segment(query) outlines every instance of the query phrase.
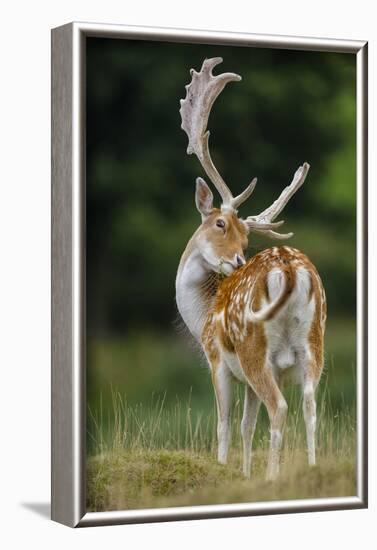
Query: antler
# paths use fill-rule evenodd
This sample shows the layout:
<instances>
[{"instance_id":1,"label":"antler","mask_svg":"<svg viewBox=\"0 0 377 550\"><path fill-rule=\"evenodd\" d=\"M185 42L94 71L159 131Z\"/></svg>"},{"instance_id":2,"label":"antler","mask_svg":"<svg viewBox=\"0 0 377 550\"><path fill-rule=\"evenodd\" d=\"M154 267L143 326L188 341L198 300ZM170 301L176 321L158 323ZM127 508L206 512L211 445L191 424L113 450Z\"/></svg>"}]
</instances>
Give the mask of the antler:
<instances>
[{"instance_id":1,"label":"antler","mask_svg":"<svg viewBox=\"0 0 377 550\"><path fill-rule=\"evenodd\" d=\"M227 83L233 81L240 81L242 77L233 73L225 73L215 76L212 73L213 68L224 60L218 56L217 58L205 59L199 73L193 69L189 70L192 77L191 83L186 86L187 93L185 99L180 100L181 107L180 112L182 120L182 128L186 133L189 139L187 154L195 153L208 176L218 191L223 201L223 206L235 209L251 195L257 182L256 177L239 196L233 197L232 193L214 165L210 155L208 142L210 133L207 129L208 120L212 105Z\"/></svg>"},{"instance_id":2,"label":"antler","mask_svg":"<svg viewBox=\"0 0 377 550\"><path fill-rule=\"evenodd\" d=\"M222 197L223 202L222 206L237 209L253 192L258 178L253 179L249 185L240 195L233 197L232 193L214 165L210 156L208 143L210 133L207 129L209 115L213 104L228 82L242 80L239 75L232 73L225 73L215 76L212 73L213 68L222 62L222 58L205 59L199 73L193 69L189 70L192 77L191 83L185 87L187 92L186 98L180 100L181 107L180 112L182 120L182 128L186 133L189 139L187 154L195 153L210 179ZM294 233L281 234L273 231L284 223L284 221L277 222L273 221L280 213L293 195L301 186L304 182L310 166L308 163L304 163L296 172L290 185L285 188L277 200L263 212L256 216L250 216L244 221L249 230L274 238L283 239L292 237Z\"/></svg>"},{"instance_id":3,"label":"antler","mask_svg":"<svg viewBox=\"0 0 377 550\"><path fill-rule=\"evenodd\" d=\"M290 185L285 188L275 202L257 216L250 216L244 220L249 229L254 232L269 236L270 238L284 239L292 237L294 233L281 234L274 231L271 229L278 227L284 223L284 221L276 222L272 223L275 218L280 214L290 199L302 185L305 180L310 167L309 163L304 163L302 167L301 165L296 172Z\"/></svg>"}]
</instances>

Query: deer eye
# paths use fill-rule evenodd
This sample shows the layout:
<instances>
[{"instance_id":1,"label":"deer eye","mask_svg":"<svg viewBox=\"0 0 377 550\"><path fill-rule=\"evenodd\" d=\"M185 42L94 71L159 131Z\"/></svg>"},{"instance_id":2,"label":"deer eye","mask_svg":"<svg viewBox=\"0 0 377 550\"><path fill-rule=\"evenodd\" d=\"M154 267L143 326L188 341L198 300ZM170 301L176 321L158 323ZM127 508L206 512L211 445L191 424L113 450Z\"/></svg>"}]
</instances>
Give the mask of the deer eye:
<instances>
[{"instance_id":1,"label":"deer eye","mask_svg":"<svg viewBox=\"0 0 377 550\"><path fill-rule=\"evenodd\" d=\"M225 228L225 224L224 220L220 219L219 218L216 222L216 226L223 229Z\"/></svg>"}]
</instances>

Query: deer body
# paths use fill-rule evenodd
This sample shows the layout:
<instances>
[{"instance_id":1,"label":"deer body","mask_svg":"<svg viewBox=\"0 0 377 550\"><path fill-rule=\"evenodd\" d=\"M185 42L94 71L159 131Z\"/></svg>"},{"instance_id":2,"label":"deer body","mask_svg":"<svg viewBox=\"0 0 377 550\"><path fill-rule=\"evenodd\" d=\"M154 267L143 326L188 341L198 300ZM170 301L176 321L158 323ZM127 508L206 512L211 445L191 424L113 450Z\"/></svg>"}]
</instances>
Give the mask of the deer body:
<instances>
[{"instance_id":1,"label":"deer body","mask_svg":"<svg viewBox=\"0 0 377 550\"><path fill-rule=\"evenodd\" d=\"M202 217L202 223L190 240L181 258L176 279L176 292L177 306L184 321L195 338L201 345L209 364L217 404L218 424L218 461L226 464L230 438L231 383L235 379L245 385L244 409L241 427L243 442L243 471L246 476L250 475L252 441L261 402L266 406L270 421L270 449L266 477L273 480L279 472L279 458L288 406L280 389L285 382L301 384L303 392L303 410L306 427L309 464L315 464L315 443L316 413L315 392L323 367L323 343L326 315L326 302L322 283L315 267L305 255L296 249L285 246L268 248L245 261L244 252L248 244L248 235L252 231L276 238L289 238L292 234L283 235L274 231L283 223L273 221L305 179L309 166L305 164L297 170L292 182L272 205L259 215L240 219L236 209L254 190L256 179L238 197L234 197L212 163L208 147L208 132L205 132L211 105L226 83L240 78L230 73L214 77L211 71L220 59L205 60L200 73L193 73L193 82L187 89L187 98L181 102L182 127L189 136L189 152L195 152L223 199L221 208L213 208L213 194L203 179L197 178L196 205Z\"/></svg>"}]
</instances>

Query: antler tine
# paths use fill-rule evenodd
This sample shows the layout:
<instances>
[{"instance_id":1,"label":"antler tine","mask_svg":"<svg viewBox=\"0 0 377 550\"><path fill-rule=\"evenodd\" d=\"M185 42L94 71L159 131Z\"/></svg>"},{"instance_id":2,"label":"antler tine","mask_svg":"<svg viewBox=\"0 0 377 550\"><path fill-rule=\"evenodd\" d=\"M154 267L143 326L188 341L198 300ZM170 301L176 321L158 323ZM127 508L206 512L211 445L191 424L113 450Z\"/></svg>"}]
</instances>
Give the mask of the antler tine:
<instances>
[{"instance_id":1,"label":"antler tine","mask_svg":"<svg viewBox=\"0 0 377 550\"><path fill-rule=\"evenodd\" d=\"M284 208L291 198L297 191L301 187L305 180L310 167L309 163L304 163L303 166L300 166L295 173L291 184L284 189L277 200L268 208L258 215L258 218L265 219L271 221L275 219L280 213Z\"/></svg>"},{"instance_id":2,"label":"antler tine","mask_svg":"<svg viewBox=\"0 0 377 550\"><path fill-rule=\"evenodd\" d=\"M240 194L234 198L233 198L231 202L231 206L235 209L236 209L244 202L250 197L254 190L257 183L257 178L254 178L245 190Z\"/></svg>"},{"instance_id":3,"label":"antler tine","mask_svg":"<svg viewBox=\"0 0 377 550\"><path fill-rule=\"evenodd\" d=\"M212 105L227 83L233 81L240 81L242 77L233 73L225 73L214 76L212 73L213 68L224 60L218 56L217 58L205 59L199 73L192 68L190 72L192 79L191 83L186 86L187 93L185 99L180 100L181 105L180 112L182 120L182 128L186 133L189 139L187 154L195 153L208 176L220 194L222 198L224 206L232 206L233 197L230 190L214 165L210 156L208 143L209 137L209 132L207 129L208 120Z\"/></svg>"},{"instance_id":4,"label":"antler tine","mask_svg":"<svg viewBox=\"0 0 377 550\"><path fill-rule=\"evenodd\" d=\"M282 192L277 200L270 206L258 215L256 216L249 216L245 221L246 224L251 231L271 237L271 238L284 239L292 237L294 233L281 234L271 230L278 227L284 223L283 221L279 222L272 222L279 215L291 198L303 184L305 180L310 167L309 163L304 163L296 172L290 185L287 186Z\"/></svg>"},{"instance_id":5,"label":"antler tine","mask_svg":"<svg viewBox=\"0 0 377 550\"><path fill-rule=\"evenodd\" d=\"M289 239L295 234L292 232L284 234L276 232L272 230L264 229L252 229L253 232L261 235L280 240Z\"/></svg>"}]
</instances>

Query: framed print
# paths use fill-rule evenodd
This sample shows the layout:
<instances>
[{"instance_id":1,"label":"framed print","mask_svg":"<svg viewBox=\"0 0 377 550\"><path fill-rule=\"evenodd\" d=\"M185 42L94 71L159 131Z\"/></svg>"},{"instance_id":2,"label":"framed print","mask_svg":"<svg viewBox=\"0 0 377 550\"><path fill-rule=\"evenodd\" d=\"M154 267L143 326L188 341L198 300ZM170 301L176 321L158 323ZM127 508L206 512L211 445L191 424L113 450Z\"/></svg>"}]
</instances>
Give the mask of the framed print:
<instances>
[{"instance_id":1,"label":"framed print","mask_svg":"<svg viewBox=\"0 0 377 550\"><path fill-rule=\"evenodd\" d=\"M75 23L52 30L52 519L70 526L85 526L367 507L367 42Z\"/></svg>"}]
</instances>

